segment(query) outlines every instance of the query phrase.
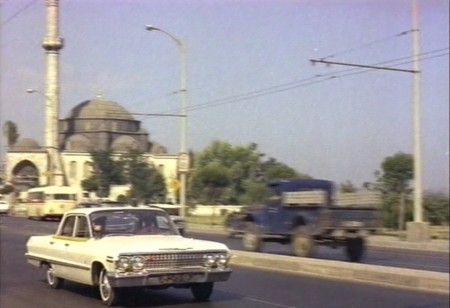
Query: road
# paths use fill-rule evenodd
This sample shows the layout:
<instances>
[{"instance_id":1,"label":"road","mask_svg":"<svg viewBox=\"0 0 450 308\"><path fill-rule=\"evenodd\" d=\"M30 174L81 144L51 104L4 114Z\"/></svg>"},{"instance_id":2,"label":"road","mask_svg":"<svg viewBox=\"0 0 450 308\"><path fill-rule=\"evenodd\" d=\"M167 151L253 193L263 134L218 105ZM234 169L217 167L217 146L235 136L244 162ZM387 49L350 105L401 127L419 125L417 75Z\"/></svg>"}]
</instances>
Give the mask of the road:
<instances>
[{"instance_id":1,"label":"road","mask_svg":"<svg viewBox=\"0 0 450 308\"><path fill-rule=\"evenodd\" d=\"M187 289L171 289L160 291L144 290L137 299L129 298L131 307L201 307L228 308L243 307L254 308L277 307L368 307L449 307L449 294L437 294L383 286L290 274L246 268L235 266L231 281L218 283L209 303L196 303ZM37 308L68 307L103 307L94 288L68 282L62 290L53 290L46 285L43 273L27 264L23 256L27 238L32 234L45 233L56 228L57 224L52 222L29 221L23 218L1 217L0 224L1 275L0 280L0 307L23 308L33 307Z\"/></svg>"},{"instance_id":2,"label":"road","mask_svg":"<svg viewBox=\"0 0 450 308\"><path fill-rule=\"evenodd\" d=\"M449 263L449 252L426 251L426 250L398 249L394 247L368 247L362 263L367 264L386 266L392 267L407 268L448 273L450 268ZM208 240L224 242L230 249L237 250L242 250L241 239L237 238L228 238L223 234L200 232L197 228L196 232L189 232L187 236ZM345 253L342 248L333 249L328 247L318 247L315 252L314 258L326 260L347 261ZM293 255L290 245L284 245L276 243L265 243L263 252L267 253L283 255Z\"/></svg>"}]
</instances>

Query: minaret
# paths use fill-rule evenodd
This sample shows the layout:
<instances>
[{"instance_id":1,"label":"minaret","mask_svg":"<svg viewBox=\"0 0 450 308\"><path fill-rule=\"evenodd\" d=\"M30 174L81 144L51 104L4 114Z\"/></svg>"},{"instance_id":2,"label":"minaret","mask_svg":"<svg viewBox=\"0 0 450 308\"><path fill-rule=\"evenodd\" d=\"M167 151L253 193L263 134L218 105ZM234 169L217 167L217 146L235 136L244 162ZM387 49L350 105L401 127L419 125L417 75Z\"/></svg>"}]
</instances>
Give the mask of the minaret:
<instances>
[{"instance_id":1,"label":"minaret","mask_svg":"<svg viewBox=\"0 0 450 308\"><path fill-rule=\"evenodd\" d=\"M46 64L45 97L46 101L45 108L45 145L48 151L49 156L48 179L48 185L65 185L64 180L59 153L58 136L59 106L59 52L63 47L63 39L59 37L59 0L45 0L46 8L46 35L42 41L42 45L46 54Z\"/></svg>"}]
</instances>

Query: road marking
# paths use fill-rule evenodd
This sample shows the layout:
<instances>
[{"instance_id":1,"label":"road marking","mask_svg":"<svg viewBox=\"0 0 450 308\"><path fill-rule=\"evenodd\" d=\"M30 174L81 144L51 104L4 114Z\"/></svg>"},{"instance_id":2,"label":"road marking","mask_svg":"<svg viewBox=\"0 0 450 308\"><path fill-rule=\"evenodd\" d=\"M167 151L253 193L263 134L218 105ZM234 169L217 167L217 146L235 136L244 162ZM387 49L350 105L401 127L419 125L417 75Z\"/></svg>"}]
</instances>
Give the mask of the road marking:
<instances>
[{"instance_id":1,"label":"road marking","mask_svg":"<svg viewBox=\"0 0 450 308\"><path fill-rule=\"evenodd\" d=\"M270 307L290 308L298 308L294 306L289 306L272 302L259 299L251 297L245 296L241 294L234 292L227 291L219 288L215 288L215 290L217 290L221 292L230 294L241 298L244 300L255 302L262 304L264 304Z\"/></svg>"},{"instance_id":2,"label":"road marking","mask_svg":"<svg viewBox=\"0 0 450 308\"><path fill-rule=\"evenodd\" d=\"M248 297L243 297L244 300L252 301L255 302L265 304L271 307L291 308L297 308L294 306L288 306L271 302L257 299L256 298Z\"/></svg>"}]
</instances>

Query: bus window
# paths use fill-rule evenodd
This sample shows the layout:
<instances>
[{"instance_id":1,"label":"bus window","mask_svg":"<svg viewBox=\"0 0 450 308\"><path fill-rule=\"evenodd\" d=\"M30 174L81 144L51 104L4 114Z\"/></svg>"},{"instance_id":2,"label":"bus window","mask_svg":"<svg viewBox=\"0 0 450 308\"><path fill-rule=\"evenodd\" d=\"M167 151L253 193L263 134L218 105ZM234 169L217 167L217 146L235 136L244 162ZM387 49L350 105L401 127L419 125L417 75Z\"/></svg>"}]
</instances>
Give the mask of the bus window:
<instances>
[{"instance_id":1,"label":"bus window","mask_svg":"<svg viewBox=\"0 0 450 308\"><path fill-rule=\"evenodd\" d=\"M30 194L29 192L27 198L29 202L40 202L44 201L44 196L43 192L31 192Z\"/></svg>"},{"instance_id":2,"label":"bus window","mask_svg":"<svg viewBox=\"0 0 450 308\"><path fill-rule=\"evenodd\" d=\"M75 200L75 195L73 194L54 194L53 196L53 200Z\"/></svg>"}]
</instances>

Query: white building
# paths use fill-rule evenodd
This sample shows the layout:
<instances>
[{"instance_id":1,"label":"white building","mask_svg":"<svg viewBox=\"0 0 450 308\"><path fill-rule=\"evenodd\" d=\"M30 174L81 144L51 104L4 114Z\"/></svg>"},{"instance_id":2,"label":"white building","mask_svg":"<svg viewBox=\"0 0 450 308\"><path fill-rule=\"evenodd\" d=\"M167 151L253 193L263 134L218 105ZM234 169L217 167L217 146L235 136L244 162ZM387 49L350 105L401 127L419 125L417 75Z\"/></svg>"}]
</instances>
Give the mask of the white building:
<instances>
[{"instance_id":1,"label":"white building","mask_svg":"<svg viewBox=\"0 0 450 308\"><path fill-rule=\"evenodd\" d=\"M67 118L58 120L58 149L63 181L67 185L79 188L81 193L81 181L91 176L91 159L90 152L111 149L119 155L126 153L131 149L135 149L141 151L147 159L149 163L159 170L165 178L168 192L166 199L174 203L176 192L171 184L177 177L178 155L168 154L166 148L153 141L149 140L149 134L133 116L119 104L97 97L97 98L83 102L73 108ZM48 184L49 172L54 169L49 166L49 151L32 139L24 138L15 143L7 152L6 172L6 179L20 191L26 190L30 187Z\"/></svg>"}]
</instances>

